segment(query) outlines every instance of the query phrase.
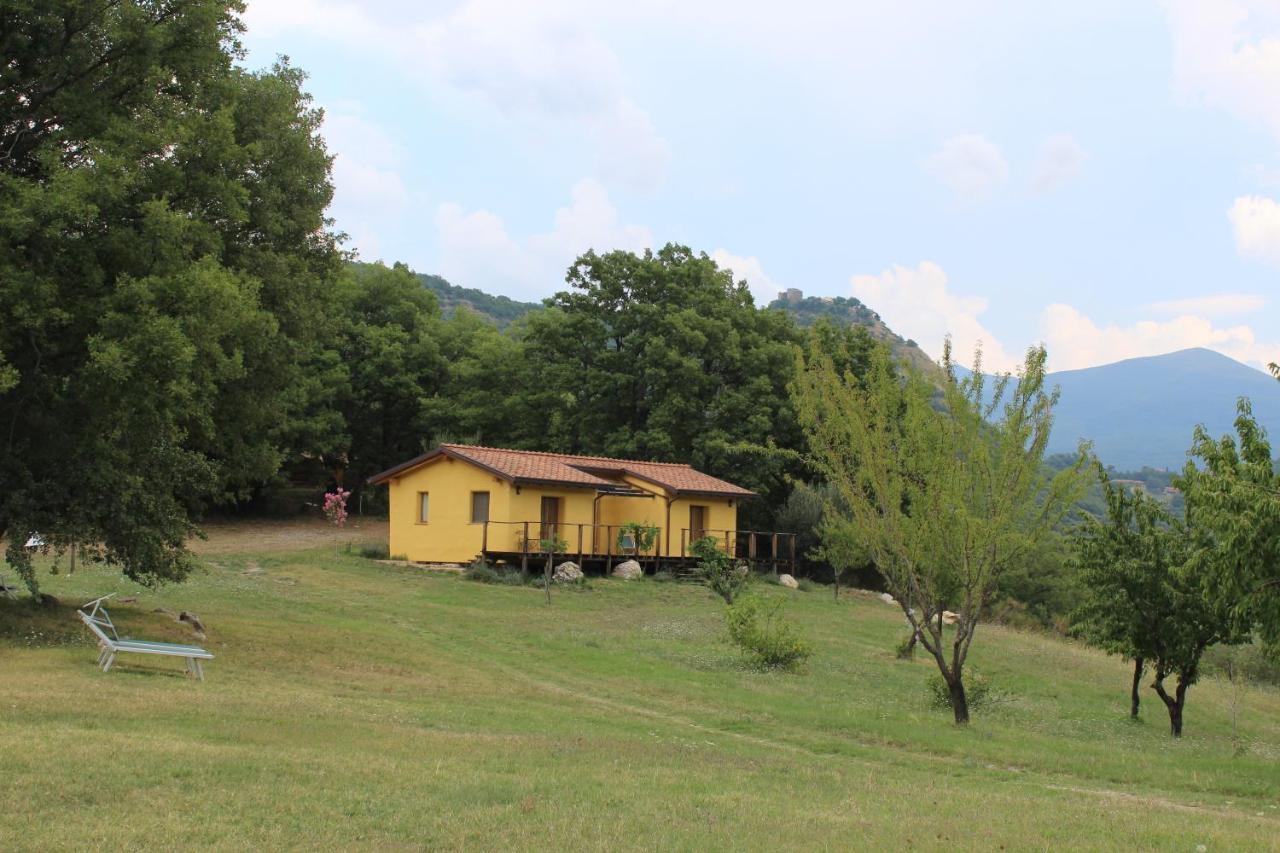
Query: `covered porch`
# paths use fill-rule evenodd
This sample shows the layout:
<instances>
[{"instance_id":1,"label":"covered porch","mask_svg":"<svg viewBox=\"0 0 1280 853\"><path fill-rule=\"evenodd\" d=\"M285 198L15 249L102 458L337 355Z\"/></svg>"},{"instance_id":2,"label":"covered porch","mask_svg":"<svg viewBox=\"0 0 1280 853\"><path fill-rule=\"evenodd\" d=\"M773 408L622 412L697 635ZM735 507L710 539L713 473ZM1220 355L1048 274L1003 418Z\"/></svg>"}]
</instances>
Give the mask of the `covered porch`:
<instances>
[{"instance_id":1,"label":"covered porch","mask_svg":"<svg viewBox=\"0 0 1280 853\"><path fill-rule=\"evenodd\" d=\"M774 531L681 528L672 531L675 548L665 549L665 531L659 526L652 527L656 534L648 548L638 548L628 535L630 525L563 522L539 519L519 521L487 521L483 523L481 557L489 561L521 566L522 570L539 565L550 554L554 560L574 560L584 571L590 568L608 573L619 562L634 558L650 573L666 570L681 572L692 569L697 561L691 550L692 543L703 537L712 537L733 560L748 563L754 570L793 574L796 566L796 534Z\"/></svg>"}]
</instances>

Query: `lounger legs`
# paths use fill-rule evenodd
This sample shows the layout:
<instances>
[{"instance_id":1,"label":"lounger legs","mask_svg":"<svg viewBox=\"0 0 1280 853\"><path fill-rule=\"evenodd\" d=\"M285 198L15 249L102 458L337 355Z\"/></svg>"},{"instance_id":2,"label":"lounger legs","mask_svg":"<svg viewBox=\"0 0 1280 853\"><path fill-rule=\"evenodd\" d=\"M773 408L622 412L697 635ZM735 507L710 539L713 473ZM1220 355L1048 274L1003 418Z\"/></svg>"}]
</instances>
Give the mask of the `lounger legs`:
<instances>
[{"instance_id":1,"label":"lounger legs","mask_svg":"<svg viewBox=\"0 0 1280 853\"><path fill-rule=\"evenodd\" d=\"M196 677L198 680L203 681L203 674L201 662L195 658L186 658L186 669L188 675Z\"/></svg>"},{"instance_id":2,"label":"lounger legs","mask_svg":"<svg viewBox=\"0 0 1280 853\"><path fill-rule=\"evenodd\" d=\"M115 652L109 652L102 666L102 671L105 673L109 671L114 661L115 656Z\"/></svg>"}]
</instances>

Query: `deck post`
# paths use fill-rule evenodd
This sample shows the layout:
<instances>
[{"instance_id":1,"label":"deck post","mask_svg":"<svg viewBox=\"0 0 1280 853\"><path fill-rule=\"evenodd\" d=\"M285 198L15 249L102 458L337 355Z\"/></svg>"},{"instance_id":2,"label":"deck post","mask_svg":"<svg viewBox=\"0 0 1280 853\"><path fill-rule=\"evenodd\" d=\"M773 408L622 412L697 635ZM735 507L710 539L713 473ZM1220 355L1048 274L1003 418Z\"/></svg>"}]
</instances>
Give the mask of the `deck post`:
<instances>
[{"instance_id":1,"label":"deck post","mask_svg":"<svg viewBox=\"0 0 1280 853\"><path fill-rule=\"evenodd\" d=\"M521 567L522 575L528 576L528 522L523 522L523 533L521 545Z\"/></svg>"},{"instance_id":2,"label":"deck post","mask_svg":"<svg viewBox=\"0 0 1280 853\"><path fill-rule=\"evenodd\" d=\"M581 570L583 564L583 527L582 523L578 523L578 565Z\"/></svg>"},{"instance_id":3,"label":"deck post","mask_svg":"<svg viewBox=\"0 0 1280 853\"><path fill-rule=\"evenodd\" d=\"M755 532L753 531L748 533L749 538L748 543L748 561L752 564L753 568L757 555Z\"/></svg>"},{"instance_id":4,"label":"deck post","mask_svg":"<svg viewBox=\"0 0 1280 853\"><path fill-rule=\"evenodd\" d=\"M725 551L726 555L732 558L734 555L731 548L730 539L731 531L727 529L725 531Z\"/></svg>"},{"instance_id":5,"label":"deck post","mask_svg":"<svg viewBox=\"0 0 1280 853\"><path fill-rule=\"evenodd\" d=\"M606 575L611 574L612 566L612 544L613 540L612 535L612 525L606 525L606 555L607 559L606 570Z\"/></svg>"},{"instance_id":6,"label":"deck post","mask_svg":"<svg viewBox=\"0 0 1280 853\"><path fill-rule=\"evenodd\" d=\"M795 551L796 545L796 534L792 533L789 538L790 565L793 575L796 570L796 555Z\"/></svg>"},{"instance_id":7,"label":"deck post","mask_svg":"<svg viewBox=\"0 0 1280 853\"><path fill-rule=\"evenodd\" d=\"M772 536L772 570L775 577L778 575L778 535L775 531Z\"/></svg>"},{"instance_id":8,"label":"deck post","mask_svg":"<svg viewBox=\"0 0 1280 853\"><path fill-rule=\"evenodd\" d=\"M481 560L487 562L487 546L489 522L486 518L483 524L482 531L482 541Z\"/></svg>"}]
</instances>

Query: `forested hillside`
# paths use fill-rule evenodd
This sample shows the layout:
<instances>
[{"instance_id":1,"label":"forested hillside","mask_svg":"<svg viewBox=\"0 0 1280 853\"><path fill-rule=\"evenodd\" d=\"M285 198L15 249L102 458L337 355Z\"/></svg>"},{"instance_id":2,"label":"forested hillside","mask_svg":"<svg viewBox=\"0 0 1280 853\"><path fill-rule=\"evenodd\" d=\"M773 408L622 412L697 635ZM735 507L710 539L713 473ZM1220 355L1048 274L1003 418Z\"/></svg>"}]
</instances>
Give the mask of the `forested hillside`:
<instances>
[{"instance_id":1,"label":"forested hillside","mask_svg":"<svg viewBox=\"0 0 1280 853\"><path fill-rule=\"evenodd\" d=\"M542 307L539 303L521 302L502 295L495 296L475 288L454 285L438 275L416 273L418 280L435 295L442 311L447 314L452 314L460 307L465 307L491 320L501 329L523 316Z\"/></svg>"},{"instance_id":2,"label":"forested hillside","mask_svg":"<svg viewBox=\"0 0 1280 853\"><path fill-rule=\"evenodd\" d=\"M800 326L807 327L820 320L826 320L840 325L865 328L873 339L887 344L898 358L910 363L927 374L937 372L937 363L912 340L903 338L886 325L877 312L854 297L814 297L810 296L793 303L785 299L776 299L767 306L772 309L781 310L793 316ZM962 361L972 354L961 354Z\"/></svg>"}]
</instances>

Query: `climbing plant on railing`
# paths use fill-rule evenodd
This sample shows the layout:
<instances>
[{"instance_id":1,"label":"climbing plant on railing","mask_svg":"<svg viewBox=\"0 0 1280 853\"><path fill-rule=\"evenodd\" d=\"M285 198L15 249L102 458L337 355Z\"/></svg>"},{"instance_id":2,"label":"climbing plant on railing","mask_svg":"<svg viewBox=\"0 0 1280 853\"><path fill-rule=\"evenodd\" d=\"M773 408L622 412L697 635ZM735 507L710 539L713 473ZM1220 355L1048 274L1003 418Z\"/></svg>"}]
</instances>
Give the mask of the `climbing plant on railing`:
<instances>
[{"instance_id":1,"label":"climbing plant on railing","mask_svg":"<svg viewBox=\"0 0 1280 853\"><path fill-rule=\"evenodd\" d=\"M652 549L658 533L658 528L638 522L626 522L620 527L617 538L617 546L620 552L628 553L635 559Z\"/></svg>"}]
</instances>

